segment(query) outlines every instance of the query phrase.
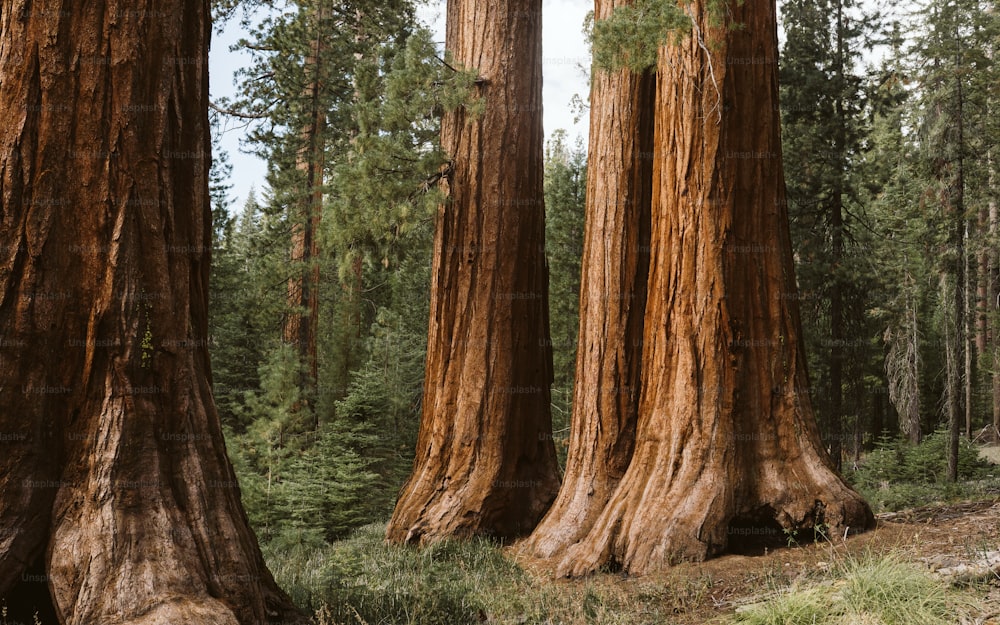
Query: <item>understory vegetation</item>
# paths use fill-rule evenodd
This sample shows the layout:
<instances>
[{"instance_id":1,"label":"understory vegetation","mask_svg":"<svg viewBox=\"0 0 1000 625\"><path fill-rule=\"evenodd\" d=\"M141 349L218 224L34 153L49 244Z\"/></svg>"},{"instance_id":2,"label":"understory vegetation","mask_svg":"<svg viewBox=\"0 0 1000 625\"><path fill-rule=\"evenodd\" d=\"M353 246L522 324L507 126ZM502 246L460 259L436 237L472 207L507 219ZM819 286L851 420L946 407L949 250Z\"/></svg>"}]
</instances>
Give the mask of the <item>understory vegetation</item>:
<instances>
[{"instance_id":1,"label":"understory vegetation","mask_svg":"<svg viewBox=\"0 0 1000 625\"><path fill-rule=\"evenodd\" d=\"M239 208L230 205L221 159L214 170L214 237L210 323L214 392L247 512L276 581L322 625L514 623L521 624L663 624L699 605L718 601L721 621L755 625L955 624L955 617L975 609L974 590L948 589L897 554L839 557L830 568L793 582L780 574L763 581L771 599L728 616L710 578L660 581L601 574L571 583L534 572L489 540L447 541L422 549L387 546L384 525L412 465L423 396L437 184L449 161L438 145L441 112L468 100L475 76L455 68L416 20L412 2L358 3L356 30L321 30L329 14L310 15L311 3L290 2L288 12L261 22L245 45L255 64L242 72L244 98L222 103L238 115L261 120L247 143L270 163L266 186ZM1000 310L990 306L1000 283L996 114L989 114L999 82L993 62L1000 22L975 1L935 2L905 19L870 15L852 1L789 0L781 4L787 37L781 63L782 138L798 290L780 295L800 309L812 386L807 393L828 448L842 472L878 513L955 500L1000 498L1000 473L968 439L993 425L1000 410ZM587 150L557 130L547 142L545 169L546 253L549 275L549 322L553 355L552 432L561 464L565 464L574 380L586 195ZM290 321L316 315L311 346L288 339ZM309 125L315 103L302 101L312 84L330 115L323 126ZM339 50L328 68L305 52L321 40ZM308 225L316 225L314 256L296 249L296 236ZM307 315L300 294L315 270L318 303ZM947 449L959 430L964 430L955 475L949 475ZM883 53L872 66L856 51L876 45ZM305 140L322 155L319 163L302 163ZM306 164L321 173L307 186Z\"/></svg>"},{"instance_id":2,"label":"understory vegetation","mask_svg":"<svg viewBox=\"0 0 1000 625\"><path fill-rule=\"evenodd\" d=\"M355 530L348 538L332 543L271 543L265 554L279 584L289 592L297 604L315 613L318 625L443 625L485 623L532 625L663 625L681 621L691 611L711 605L718 615L709 622L727 625L954 625L979 612L982 587L953 588L922 566L908 561L902 552L842 554L831 548L828 565L793 579L779 567L759 575L747 572L748 597L726 602L724 585L707 573L678 580L664 577L630 578L604 572L582 580L561 580L523 568L499 545L487 540L445 541L423 549L394 547L384 543L384 524L371 524Z\"/></svg>"},{"instance_id":3,"label":"understory vegetation","mask_svg":"<svg viewBox=\"0 0 1000 625\"><path fill-rule=\"evenodd\" d=\"M852 484L867 500L875 512L894 511L924 505L966 499L1000 498L1000 467L980 458L979 447L965 439L960 440L958 470L960 480L953 482L947 479L947 431L938 431L926 437L919 445L914 445L903 439L884 436L873 451L866 454L855 469L845 471L845 475Z\"/></svg>"},{"instance_id":4,"label":"understory vegetation","mask_svg":"<svg viewBox=\"0 0 1000 625\"><path fill-rule=\"evenodd\" d=\"M485 622L511 624L621 624L650 625L668 623L671 616L706 600L712 585L711 578L692 580L680 587L639 580L624 582L619 575L598 574L592 580L564 581L527 572L506 555L500 545L484 539L465 541L445 541L423 549L394 547L384 543L384 524L373 524L356 530L349 538L330 545L273 550L265 554L279 584L289 591L296 602L316 612L319 625L367 624L446 625Z\"/></svg>"}]
</instances>

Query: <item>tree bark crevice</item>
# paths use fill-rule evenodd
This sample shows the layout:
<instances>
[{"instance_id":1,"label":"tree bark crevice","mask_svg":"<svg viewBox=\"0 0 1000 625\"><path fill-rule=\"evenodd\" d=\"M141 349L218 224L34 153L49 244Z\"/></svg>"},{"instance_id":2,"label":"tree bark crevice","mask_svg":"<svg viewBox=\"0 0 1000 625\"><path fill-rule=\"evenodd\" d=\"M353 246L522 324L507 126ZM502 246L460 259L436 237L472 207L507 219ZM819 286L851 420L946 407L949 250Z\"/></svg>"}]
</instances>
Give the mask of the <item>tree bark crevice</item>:
<instances>
[{"instance_id":1,"label":"tree bark crevice","mask_svg":"<svg viewBox=\"0 0 1000 625\"><path fill-rule=\"evenodd\" d=\"M44 580L60 623L228 623L305 622L267 570L242 506L211 394L207 342L207 281L210 228L208 192L209 160L207 54L210 31L208 4L201 0L164 0L152 11L32 11L26 0L0 0L0 61L6 72L0 87L0 112L27 111L22 123L0 127L0 328L0 405L0 491L0 596L7 596L27 567L44 555ZM24 20L6 19L23 12Z\"/></svg>"},{"instance_id":2,"label":"tree bark crevice","mask_svg":"<svg viewBox=\"0 0 1000 625\"><path fill-rule=\"evenodd\" d=\"M786 210L778 125L775 8L771 0L747 0L727 5L724 25L699 2L689 6L695 29L661 48L656 78L649 272L646 288L635 443L624 474L603 501L592 500L576 516L587 520L583 532L567 531L552 512L525 544L534 555L553 558L559 575L581 576L611 564L638 575L680 560L700 560L721 553L730 545L730 525L755 520L762 531L811 530L823 525L831 535L870 527L874 518L864 501L841 480L823 446L810 404ZM591 415L575 406L574 444L587 454L603 442ZM581 320L581 342L610 340L593 334ZM604 115L597 98L591 115ZM584 276L596 269L585 263Z\"/></svg>"},{"instance_id":3,"label":"tree bark crevice","mask_svg":"<svg viewBox=\"0 0 1000 625\"><path fill-rule=\"evenodd\" d=\"M548 330L547 277L544 255L544 205L542 189L541 64L541 0L504 0L498 3L449 0L447 18L447 45L459 64L477 69L484 80L477 85L486 110L474 119L461 109L446 113L442 123L442 144L453 160L441 183L448 199L439 207L433 254L429 339L421 423L413 472L402 489L386 534L391 542L426 543L452 536L487 535L505 540L530 533L558 491L559 475L551 432L550 396L552 361Z\"/></svg>"}]
</instances>

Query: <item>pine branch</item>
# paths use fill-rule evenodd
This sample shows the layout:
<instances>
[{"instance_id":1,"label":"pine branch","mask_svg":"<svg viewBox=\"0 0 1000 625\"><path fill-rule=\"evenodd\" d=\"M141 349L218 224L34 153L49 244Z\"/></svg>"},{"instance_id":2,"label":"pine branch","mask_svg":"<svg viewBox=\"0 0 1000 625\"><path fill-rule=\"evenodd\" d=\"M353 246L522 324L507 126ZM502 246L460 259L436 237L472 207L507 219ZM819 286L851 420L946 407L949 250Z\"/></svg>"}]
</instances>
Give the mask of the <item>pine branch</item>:
<instances>
[{"instance_id":1,"label":"pine branch","mask_svg":"<svg viewBox=\"0 0 1000 625\"><path fill-rule=\"evenodd\" d=\"M269 117L269 113L251 113L229 108L224 108L221 106L210 100L209 105L210 109L222 114L233 117L250 120L265 119ZM277 103L277 100L273 100L265 106L265 110Z\"/></svg>"}]
</instances>

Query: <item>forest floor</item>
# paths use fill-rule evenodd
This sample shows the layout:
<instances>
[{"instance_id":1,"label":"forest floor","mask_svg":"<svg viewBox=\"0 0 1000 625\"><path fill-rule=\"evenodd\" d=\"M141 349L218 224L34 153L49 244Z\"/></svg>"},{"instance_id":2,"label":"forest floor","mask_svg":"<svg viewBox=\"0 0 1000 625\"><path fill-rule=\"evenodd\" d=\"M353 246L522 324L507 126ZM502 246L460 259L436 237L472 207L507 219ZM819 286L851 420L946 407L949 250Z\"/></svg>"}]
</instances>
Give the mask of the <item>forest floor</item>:
<instances>
[{"instance_id":1,"label":"forest floor","mask_svg":"<svg viewBox=\"0 0 1000 625\"><path fill-rule=\"evenodd\" d=\"M590 578L597 591L604 595L644 596L654 591L661 595L656 599L672 603L671 625L688 625L730 622L738 607L767 600L791 588L808 587L823 580L823 574L845 559L889 555L920 563L935 571L975 564L991 553L995 559L1000 548L1000 498L994 500L927 506L904 511L877 515L877 527L869 532L830 542L809 542L803 545L772 544L746 549L751 555L728 554L702 563L684 563L657 574L636 578L607 574ZM983 599L974 622L978 625L1000 625L1000 576L980 575L971 591ZM522 561L518 563L536 575L552 578L550 574L535 563ZM568 586L580 582L564 581Z\"/></svg>"}]
</instances>

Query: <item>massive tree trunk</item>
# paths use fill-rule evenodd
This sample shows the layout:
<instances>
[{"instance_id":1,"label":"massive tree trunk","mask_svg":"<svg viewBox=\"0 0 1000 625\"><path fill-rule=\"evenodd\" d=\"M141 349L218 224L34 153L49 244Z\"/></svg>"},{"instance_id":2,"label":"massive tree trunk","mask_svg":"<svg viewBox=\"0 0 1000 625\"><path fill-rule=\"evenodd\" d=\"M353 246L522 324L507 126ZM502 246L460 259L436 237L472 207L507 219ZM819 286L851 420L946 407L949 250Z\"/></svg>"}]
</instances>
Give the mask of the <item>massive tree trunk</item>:
<instances>
[{"instance_id":1,"label":"massive tree trunk","mask_svg":"<svg viewBox=\"0 0 1000 625\"><path fill-rule=\"evenodd\" d=\"M448 201L439 208L433 255L431 311L423 409L413 472L403 488L387 531L389 541L422 543L449 536L488 534L503 538L519 536L532 530L555 497L560 480L551 434L550 397L552 362L547 309L547 273L544 256L544 221L541 104L541 0L449 0L447 41L457 63L479 69L485 112L475 118L462 108L445 115L441 142L454 161L444 180Z\"/></svg>"},{"instance_id":2,"label":"massive tree trunk","mask_svg":"<svg viewBox=\"0 0 1000 625\"><path fill-rule=\"evenodd\" d=\"M39 579L46 583L38 601L51 601L61 624L250 624L301 619L268 573L243 510L211 394L207 339L207 299L211 220L208 193L209 147L207 57L210 29L208 3L203 0L165 0L145 11L114 3L71 3L1 0L0 9L0 189L0 469L0 595L9 594L18 580Z\"/></svg>"},{"instance_id":3,"label":"massive tree trunk","mask_svg":"<svg viewBox=\"0 0 1000 625\"><path fill-rule=\"evenodd\" d=\"M804 350L797 307L781 165L777 96L777 41L774 0L728 2L720 13L728 23L718 25L699 0L685 6L693 18L693 32L661 50L658 68L650 270L644 330L641 394L635 448L628 470L587 536L565 553L558 568L562 574L583 574L608 564L639 574L680 559L702 559L726 549L732 527L752 526L755 533L810 529L822 524L831 535L868 528L874 520L867 504L838 477L821 441L810 404Z\"/></svg>"},{"instance_id":4,"label":"massive tree trunk","mask_svg":"<svg viewBox=\"0 0 1000 625\"><path fill-rule=\"evenodd\" d=\"M655 78L652 72L639 76L625 70L611 72L595 69L592 82L590 140L587 174L586 222L580 295L579 348L577 352L569 452L563 484L550 511L522 547L538 557L549 557L584 537L614 491L629 464L633 448L638 407L643 320L648 262L652 164L652 124ZM618 0L596 0L595 13L598 19L606 19L616 7L631 3Z\"/></svg>"}]
</instances>

